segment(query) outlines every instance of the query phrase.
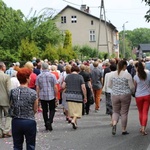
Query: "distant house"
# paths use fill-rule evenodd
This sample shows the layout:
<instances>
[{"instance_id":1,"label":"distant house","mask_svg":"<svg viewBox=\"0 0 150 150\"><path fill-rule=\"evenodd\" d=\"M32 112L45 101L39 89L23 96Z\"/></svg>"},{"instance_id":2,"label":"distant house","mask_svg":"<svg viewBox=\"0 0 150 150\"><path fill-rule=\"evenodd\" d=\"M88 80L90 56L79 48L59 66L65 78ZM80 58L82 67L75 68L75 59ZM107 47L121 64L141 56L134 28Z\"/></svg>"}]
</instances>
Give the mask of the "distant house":
<instances>
[{"instance_id":1,"label":"distant house","mask_svg":"<svg viewBox=\"0 0 150 150\"><path fill-rule=\"evenodd\" d=\"M109 52L110 55L114 53L118 54L116 55L118 56L119 55L119 51L118 40L119 42L118 35L118 31L117 31L115 26L109 22L106 22L106 27L105 25L105 21L103 20L102 19L100 23L100 18L94 16L89 13L89 7L86 7L86 5L81 5L81 9L80 10L71 6L68 5L63 9L56 15L56 24L59 29L63 32L64 32L67 30L69 30L72 34L72 40L73 46L75 45L84 46L82 45L87 45L93 48L98 48L99 51L104 52ZM107 42L106 38L108 35L108 40ZM107 30L107 35L106 33L106 28ZM99 42L98 40L99 38Z\"/></svg>"},{"instance_id":2,"label":"distant house","mask_svg":"<svg viewBox=\"0 0 150 150\"><path fill-rule=\"evenodd\" d=\"M136 54L138 59L139 58L146 57L144 55L146 54L143 54L149 52L150 54L150 44L139 44L137 50Z\"/></svg>"}]
</instances>

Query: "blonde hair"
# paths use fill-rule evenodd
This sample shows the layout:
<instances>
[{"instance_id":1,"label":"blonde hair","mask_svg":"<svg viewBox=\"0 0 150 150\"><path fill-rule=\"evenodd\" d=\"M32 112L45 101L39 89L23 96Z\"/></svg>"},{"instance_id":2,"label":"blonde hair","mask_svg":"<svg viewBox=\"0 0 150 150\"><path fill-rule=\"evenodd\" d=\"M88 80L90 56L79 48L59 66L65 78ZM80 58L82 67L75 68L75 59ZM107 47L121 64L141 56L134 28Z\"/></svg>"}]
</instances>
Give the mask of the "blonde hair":
<instances>
[{"instance_id":1,"label":"blonde hair","mask_svg":"<svg viewBox=\"0 0 150 150\"><path fill-rule=\"evenodd\" d=\"M80 65L80 70L83 71L85 70L86 66L83 64Z\"/></svg>"},{"instance_id":2,"label":"blonde hair","mask_svg":"<svg viewBox=\"0 0 150 150\"><path fill-rule=\"evenodd\" d=\"M56 65L52 65L51 68L52 71L56 71L57 70L57 66Z\"/></svg>"},{"instance_id":3,"label":"blonde hair","mask_svg":"<svg viewBox=\"0 0 150 150\"><path fill-rule=\"evenodd\" d=\"M85 69L86 72L89 73L91 72L90 67L91 66L86 66Z\"/></svg>"},{"instance_id":4,"label":"blonde hair","mask_svg":"<svg viewBox=\"0 0 150 150\"><path fill-rule=\"evenodd\" d=\"M33 70L34 67L32 62L28 61L24 66L24 67L29 69L32 70Z\"/></svg>"}]
</instances>

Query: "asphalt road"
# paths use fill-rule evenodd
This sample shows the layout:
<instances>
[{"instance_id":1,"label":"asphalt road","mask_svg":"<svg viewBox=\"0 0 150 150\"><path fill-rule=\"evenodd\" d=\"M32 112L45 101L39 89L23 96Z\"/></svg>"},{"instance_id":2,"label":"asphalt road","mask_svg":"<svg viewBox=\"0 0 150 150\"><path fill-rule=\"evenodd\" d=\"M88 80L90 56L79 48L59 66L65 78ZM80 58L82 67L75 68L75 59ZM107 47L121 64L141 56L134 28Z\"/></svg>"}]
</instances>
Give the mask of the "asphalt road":
<instances>
[{"instance_id":1,"label":"asphalt road","mask_svg":"<svg viewBox=\"0 0 150 150\"><path fill-rule=\"evenodd\" d=\"M38 130L36 144L36 150L150 150L150 145L149 147L150 141L150 121L148 121L148 129L149 135L143 137L139 132L140 125L139 124L137 107L133 98L130 108L128 121L128 125L127 129L130 134L128 135L122 135L121 128L121 122L118 123L117 128L117 134L113 137L111 133L110 118L108 115L105 115L105 100L103 99L101 103L100 111L97 113L94 112L94 105L91 106L91 110L89 115L83 116L78 122L78 126L77 130L72 129L72 126L65 121L65 117L63 114L61 106L58 107L55 117L53 127L53 132L46 132L43 123L42 114L40 113L36 114L36 118L38 125ZM0 150L12 150L13 148L12 138L8 138L4 139L0 139ZM25 143L24 148L25 150Z\"/></svg>"}]
</instances>

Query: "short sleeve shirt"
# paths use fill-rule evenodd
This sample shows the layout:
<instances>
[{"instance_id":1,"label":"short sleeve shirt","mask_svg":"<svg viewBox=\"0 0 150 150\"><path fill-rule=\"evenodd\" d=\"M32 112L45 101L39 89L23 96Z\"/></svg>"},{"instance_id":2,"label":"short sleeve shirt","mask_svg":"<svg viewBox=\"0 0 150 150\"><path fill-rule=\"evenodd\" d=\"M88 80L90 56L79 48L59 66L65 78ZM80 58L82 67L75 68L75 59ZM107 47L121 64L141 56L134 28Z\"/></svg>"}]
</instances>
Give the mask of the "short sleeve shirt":
<instances>
[{"instance_id":1,"label":"short sleeve shirt","mask_svg":"<svg viewBox=\"0 0 150 150\"><path fill-rule=\"evenodd\" d=\"M13 118L17 118L30 119L34 120L34 109L33 111L34 102L37 98L37 96L36 91L27 87L17 87L19 88L12 89L11 92L11 98L10 96L11 102L11 115Z\"/></svg>"},{"instance_id":2,"label":"short sleeve shirt","mask_svg":"<svg viewBox=\"0 0 150 150\"><path fill-rule=\"evenodd\" d=\"M135 75L134 77L134 81L136 81L137 85L136 90L135 97L146 96L146 95L150 95L150 73L147 73L147 79L145 80L139 80L141 79L137 76L139 75Z\"/></svg>"},{"instance_id":3,"label":"short sleeve shirt","mask_svg":"<svg viewBox=\"0 0 150 150\"><path fill-rule=\"evenodd\" d=\"M56 83L57 85L57 80L54 74L50 73L48 70L44 70L41 74L37 76L36 83L37 86L39 86L40 92L39 91L39 96L40 100L53 100L55 98L55 94L54 87Z\"/></svg>"}]
</instances>

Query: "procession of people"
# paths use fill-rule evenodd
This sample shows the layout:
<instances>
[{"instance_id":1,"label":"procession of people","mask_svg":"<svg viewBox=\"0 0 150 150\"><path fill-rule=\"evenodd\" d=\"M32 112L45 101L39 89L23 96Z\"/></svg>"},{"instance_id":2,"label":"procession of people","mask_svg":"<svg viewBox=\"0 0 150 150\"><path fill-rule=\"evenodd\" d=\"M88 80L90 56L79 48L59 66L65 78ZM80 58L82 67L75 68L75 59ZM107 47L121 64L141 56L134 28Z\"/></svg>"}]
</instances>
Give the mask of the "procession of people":
<instances>
[{"instance_id":1,"label":"procession of people","mask_svg":"<svg viewBox=\"0 0 150 150\"><path fill-rule=\"evenodd\" d=\"M34 61L29 61L22 65L17 63L17 69L15 69L16 63L10 63L10 68L6 69L4 62L0 62L0 90L1 94L0 101L0 138L13 137L14 150L22 150L24 139L25 136L27 150L34 150L36 145L36 124L35 113L42 113L43 117L43 125L46 131L52 132L56 128L53 128L53 122L58 105L62 105L62 111L64 114L64 120L67 120L72 126L73 130L78 130L78 119L82 119L82 115L90 115L91 105L94 105L94 113L101 111L101 103L102 95L105 95L106 109L106 114L110 116L110 121L112 128L112 135L114 136L120 131L117 131L117 124L120 118L122 129L120 132L124 135L128 135L129 133L127 129L128 116L131 100L134 95L137 106L137 110L139 113L139 122L140 126L139 132L144 136L148 134L147 129L147 125L150 102L150 72L145 70L145 66L142 60L137 61L121 59L109 59L105 60L93 59L82 61L72 60L68 62L64 62L63 60L51 62L47 59L43 60L38 59L34 59ZM3 118L5 118L5 124L3 124ZM132 69L132 68L134 68L134 75Z\"/></svg>"}]
</instances>

